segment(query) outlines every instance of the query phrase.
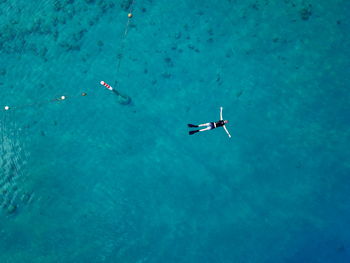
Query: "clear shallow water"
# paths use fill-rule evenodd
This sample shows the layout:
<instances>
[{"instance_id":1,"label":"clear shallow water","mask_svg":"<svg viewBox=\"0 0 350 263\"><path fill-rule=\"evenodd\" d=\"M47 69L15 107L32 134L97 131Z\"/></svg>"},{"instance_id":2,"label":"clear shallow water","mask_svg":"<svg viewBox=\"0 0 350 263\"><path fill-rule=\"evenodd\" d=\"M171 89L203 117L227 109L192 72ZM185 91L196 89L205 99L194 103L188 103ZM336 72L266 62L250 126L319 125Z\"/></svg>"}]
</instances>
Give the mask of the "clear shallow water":
<instances>
[{"instance_id":1,"label":"clear shallow water","mask_svg":"<svg viewBox=\"0 0 350 263\"><path fill-rule=\"evenodd\" d=\"M346 262L350 260L350 234L346 224L350 220L349 183L349 96L348 3L343 1L284 1L277 3L270 1L203 1L199 4L194 1L135 1L132 21L127 34L123 39L127 17L127 1L40 1L32 5L25 1L1 1L0 44L0 89L1 105L20 106L44 102L66 94L67 100L43 105L27 106L10 111L1 111L0 244L0 262ZM233 137L230 141L221 129L192 136L187 135L187 123L199 123L218 120L220 106L224 106L224 117L230 120L228 127ZM132 98L132 105L120 105L115 95L98 84L102 79ZM89 96L81 97L80 92L87 92Z\"/></svg>"}]
</instances>

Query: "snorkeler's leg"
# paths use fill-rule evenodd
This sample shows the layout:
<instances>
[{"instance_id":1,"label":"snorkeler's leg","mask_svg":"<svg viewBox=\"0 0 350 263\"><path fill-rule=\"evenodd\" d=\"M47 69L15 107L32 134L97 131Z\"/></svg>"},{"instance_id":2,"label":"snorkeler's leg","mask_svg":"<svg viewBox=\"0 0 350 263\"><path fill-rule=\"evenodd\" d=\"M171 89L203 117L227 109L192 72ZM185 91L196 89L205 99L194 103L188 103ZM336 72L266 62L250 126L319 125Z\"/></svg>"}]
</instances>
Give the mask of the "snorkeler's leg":
<instances>
[{"instance_id":1,"label":"snorkeler's leg","mask_svg":"<svg viewBox=\"0 0 350 263\"><path fill-rule=\"evenodd\" d=\"M206 126L210 126L210 123L206 123L204 124L195 125L193 124L188 124L188 127L199 127Z\"/></svg>"},{"instance_id":2,"label":"snorkeler's leg","mask_svg":"<svg viewBox=\"0 0 350 263\"><path fill-rule=\"evenodd\" d=\"M212 129L210 126L199 130L200 132L203 131L209 130Z\"/></svg>"},{"instance_id":3,"label":"snorkeler's leg","mask_svg":"<svg viewBox=\"0 0 350 263\"><path fill-rule=\"evenodd\" d=\"M198 125L199 127L206 126L210 126L210 123L204 123L206 124L202 124Z\"/></svg>"}]
</instances>

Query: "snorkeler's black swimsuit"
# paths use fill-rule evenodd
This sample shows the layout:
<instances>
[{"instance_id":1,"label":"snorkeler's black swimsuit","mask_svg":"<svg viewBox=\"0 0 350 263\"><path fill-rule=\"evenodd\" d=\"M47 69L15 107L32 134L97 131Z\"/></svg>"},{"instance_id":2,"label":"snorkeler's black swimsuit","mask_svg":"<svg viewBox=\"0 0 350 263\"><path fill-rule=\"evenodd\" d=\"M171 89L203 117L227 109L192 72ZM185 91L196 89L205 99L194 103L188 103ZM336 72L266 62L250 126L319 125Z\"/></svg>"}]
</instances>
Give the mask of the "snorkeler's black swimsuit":
<instances>
[{"instance_id":1,"label":"snorkeler's black swimsuit","mask_svg":"<svg viewBox=\"0 0 350 263\"><path fill-rule=\"evenodd\" d=\"M215 122L211 122L210 125L211 129L218 128L216 127L221 127L225 125L224 120L222 120Z\"/></svg>"}]
</instances>

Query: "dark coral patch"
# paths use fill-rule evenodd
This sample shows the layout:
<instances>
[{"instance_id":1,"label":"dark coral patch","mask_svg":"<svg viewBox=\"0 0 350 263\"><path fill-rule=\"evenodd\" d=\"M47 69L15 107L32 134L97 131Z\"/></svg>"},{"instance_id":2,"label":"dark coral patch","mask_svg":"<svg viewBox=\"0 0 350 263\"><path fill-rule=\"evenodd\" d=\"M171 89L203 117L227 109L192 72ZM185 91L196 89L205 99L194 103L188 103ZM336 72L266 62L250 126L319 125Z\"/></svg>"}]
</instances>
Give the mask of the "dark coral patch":
<instances>
[{"instance_id":1,"label":"dark coral patch","mask_svg":"<svg viewBox=\"0 0 350 263\"><path fill-rule=\"evenodd\" d=\"M299 13L301 18L301 19L305 21L309 19L312 14L312 7L313 6L309 5L308 6L301 9Z\"/></svg>"}]
</instances>

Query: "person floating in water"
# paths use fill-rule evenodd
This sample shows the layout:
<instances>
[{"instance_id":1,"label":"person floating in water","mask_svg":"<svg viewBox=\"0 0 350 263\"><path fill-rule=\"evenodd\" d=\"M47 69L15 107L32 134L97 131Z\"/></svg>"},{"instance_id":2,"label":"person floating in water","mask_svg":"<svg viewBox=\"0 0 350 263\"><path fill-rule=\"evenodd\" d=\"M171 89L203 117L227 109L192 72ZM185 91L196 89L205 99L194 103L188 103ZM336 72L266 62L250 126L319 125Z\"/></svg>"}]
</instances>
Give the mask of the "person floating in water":
<instances>
[{"instance_id":1,"label":"person floating in water","mask_svg":"<svg viewBox=\"0 0 350 263\"><path fill-rule=\"evenodd\" d=\"M211 122L203 124L196 125L192 124L188 124L188 127L192 127L190 128L197 127L201 127L205 126L207 127L202 129L189 131L189 135L192 135L198 132L215 129L215 128L219 127L223 127L229 137L231 138L231 136L226 127L225 124L228 123L228 120L223 120L222 115L222 113L223 107L220 107L220 120L216 122Z\"/></svg>"}]
</instances>

